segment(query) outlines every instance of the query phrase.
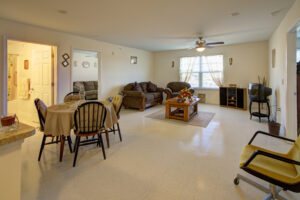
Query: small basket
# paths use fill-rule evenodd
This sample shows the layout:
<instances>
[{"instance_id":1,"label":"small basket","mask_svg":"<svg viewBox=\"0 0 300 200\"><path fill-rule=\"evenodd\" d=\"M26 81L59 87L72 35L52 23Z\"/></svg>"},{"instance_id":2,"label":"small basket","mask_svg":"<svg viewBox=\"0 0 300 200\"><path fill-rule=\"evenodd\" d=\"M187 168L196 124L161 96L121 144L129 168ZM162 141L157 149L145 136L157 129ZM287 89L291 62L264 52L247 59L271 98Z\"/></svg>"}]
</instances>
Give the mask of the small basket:
<instances>
[{"instance_id":1,"label":"small basket","mask_svg":"<svg viewBox=\"0 0 300 200\"><path fill-rule=\"evenodd\" d=\"M280 132L280 123L273 122L269 122L268 125L269 129L269 133L274 134L272 135L277 135L278 136Z\"/></svg>"},{"instance_id":2,"label":"small basket","mask_svg":"<svg viewBox=\"0 0 300 200\"><path fill-rule=\"evenodd\" d=\"M1 119L1 123L3 127L7 126L11 126L15 123L16 115L12 115L14 116L10 116L2 117Z\"/></svg>"}]
</instances>

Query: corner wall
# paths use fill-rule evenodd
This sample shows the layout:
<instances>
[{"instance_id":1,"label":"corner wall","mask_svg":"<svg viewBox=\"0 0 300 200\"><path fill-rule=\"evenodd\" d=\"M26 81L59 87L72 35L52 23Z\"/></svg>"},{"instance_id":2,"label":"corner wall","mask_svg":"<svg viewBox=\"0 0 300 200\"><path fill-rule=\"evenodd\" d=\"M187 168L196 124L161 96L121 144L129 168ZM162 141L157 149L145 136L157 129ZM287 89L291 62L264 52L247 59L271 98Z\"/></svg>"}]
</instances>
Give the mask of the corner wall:
<instances>
[{"instance_id":1,"label":"corner wall","mask_svg":"<svg viewBox=\"0 0 300 200\"><path fill-rule=\"evenodd\" d=\"M289 59L290 55L290 49L294 47L289 46L288 50L288 41L292 41L293 34L288 34L297 23L300 22L300 0L296 0L294 4L290 9L287 14L278 27L272 35L269 41L269 68L270 84L274 91L278 91L277 103L277 107L281 109L281 111L277 113L277 121L281 123L286 129L286 136L290 138L297 138L297 127L296 120L297 122L296 111L297 107L296 102L296 95L294 94L296 91L296 86L295 82L296 76L296 63L291 64ZM271 62L272 49L276 49L276 64L275 68L272 68L272 60ZM272 102L276 100L273 92Z\"/></svg>"},{"instance_id":2,"label":"corner wall","mask_svg":"<svg viewBox=\"0 0 300 200\"><path fill-rule=\"evenodd\" d=\"M77 36L70 34L24 24L1 19L0 20L0 78L0 114L2 113L3 103L3 84L4 56L4 35L9 39L13 39L30 42L53 45L58 47L58 98L57 96L58 102L61 102L66 94L71 91L70 83L71 67L63 67L61 64L62 60L61 56L65 53L71 54L71 49L73 48L85 50L98 51L101 55L101 91L100 98L105 98L116 94L121 90L122 86L130 82L137 81L148 81L153 79L153 54L152 52L121 46ZM138 64L134 65L130 64L130 56L138 56Z\"/></svg>"}]
</instances>

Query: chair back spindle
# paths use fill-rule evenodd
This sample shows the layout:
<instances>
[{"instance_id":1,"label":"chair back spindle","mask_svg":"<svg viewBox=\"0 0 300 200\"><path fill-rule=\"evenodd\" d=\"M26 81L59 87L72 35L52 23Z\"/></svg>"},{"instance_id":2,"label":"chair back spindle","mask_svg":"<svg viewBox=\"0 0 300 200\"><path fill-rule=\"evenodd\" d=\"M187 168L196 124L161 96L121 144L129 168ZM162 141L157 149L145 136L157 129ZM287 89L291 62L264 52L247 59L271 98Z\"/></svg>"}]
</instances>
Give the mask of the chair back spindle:
<instances>
[{"instance_id":1,"label":"chair back spindle","mask_svg":"<svg viewBox=\"0 0 300 200\"><path fill-rule=\"evenodd\" d=\"M75 133L78 134L87 135L93 133L95 133L101 131L104 127L104 123L106 116L106 110L102 103L98 102L87 102L85 103L80 105L77 109L74 114L75 129Z\"/></svg>"},{"instance_id":2,"label":"chair back spindle","mask_svg":"<svg viewBox=\"0 0 300 200\"><path fill-rule=\"evenodd\" d=\"M37 110L39 120L40 124L40 130L43 131L44 131L44 128L46 119L47 111L47 107L43 101L38 98L37 97L34 101L35 106Z\"/></svg>"}]
</instances>

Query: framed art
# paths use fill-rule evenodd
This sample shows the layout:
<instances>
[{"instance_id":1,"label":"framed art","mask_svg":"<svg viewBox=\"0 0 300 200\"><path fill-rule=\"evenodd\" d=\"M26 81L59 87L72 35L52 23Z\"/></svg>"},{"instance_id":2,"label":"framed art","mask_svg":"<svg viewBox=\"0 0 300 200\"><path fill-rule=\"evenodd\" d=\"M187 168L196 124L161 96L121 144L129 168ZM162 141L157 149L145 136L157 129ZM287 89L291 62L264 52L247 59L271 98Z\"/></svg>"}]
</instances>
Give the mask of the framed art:
<instances>
[{"instance_id":1,"label":"framed art","mask_svg":"<svg viewBox=\"0 0 300 200\"><path fill-rule=\"evenodd\" d=\"M275 68L276 64L276 49L272 49L272 68Z\"/></svg>"},{"instance_id":2,"label":"framed art","mask_svg":"<svg viewBox=\"0 0 300 200\"><path fill-rule=\"evenodd\" d=\"M29 60L24 60L24 69L27 70L29 69Z\"/></svg>"},{"instance_id":3,"label":"framed art","mask_svg":"<svg viewBox=\"0 0 300 200\"><path fill-rule=\"evenodd\" d=\"M65 68L66 67L69 65L68 60L67 62L66 60L62 62L62 64Z\"/></svg>"},{"instance_id":4,"label":"framed art","mask_svg":"<svg viewBox=\"0 0 300 200\"><path fill-rule=\"evenodd\" d=\"M70 58L70 56L66 53L62 55L63 59L66 60Z\"/></svg>"},{"instance_id":5,"label":"framed art","mask_svg":"<svg viewBox=\"0 0 300 200\"><path fill-rule=\"evenodd\" d=\"M130 64L137 64L137 56L131 56L130 59Z\"/></svg>"}]
</instances>

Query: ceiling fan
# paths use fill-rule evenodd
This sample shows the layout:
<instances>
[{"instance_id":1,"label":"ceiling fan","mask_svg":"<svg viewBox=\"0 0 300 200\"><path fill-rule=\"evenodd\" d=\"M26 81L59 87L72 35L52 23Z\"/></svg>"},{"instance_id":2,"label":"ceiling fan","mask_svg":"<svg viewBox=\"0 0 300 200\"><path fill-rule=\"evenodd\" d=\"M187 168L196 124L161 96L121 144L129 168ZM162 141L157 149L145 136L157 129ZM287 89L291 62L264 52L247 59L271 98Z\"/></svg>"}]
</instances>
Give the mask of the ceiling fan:
<instances>
[{"instance_id":1,"label":"ceiling fan","mask_svg":"<svg viewBox=\"0 0 300 200\"><path fill-rule=\"evenodd\" d=\"M213 48L213 46L217 45L221 45L225 43L223 42L214 42L208 43L203 39L204 38L200 36L198 41L196 41L196 45L195 50L199 52L203 52L206 48Z\"/></svg>"}]
</instances>

